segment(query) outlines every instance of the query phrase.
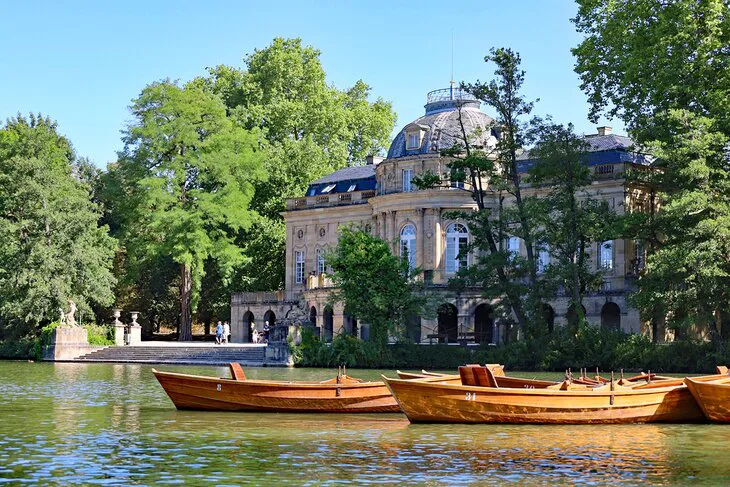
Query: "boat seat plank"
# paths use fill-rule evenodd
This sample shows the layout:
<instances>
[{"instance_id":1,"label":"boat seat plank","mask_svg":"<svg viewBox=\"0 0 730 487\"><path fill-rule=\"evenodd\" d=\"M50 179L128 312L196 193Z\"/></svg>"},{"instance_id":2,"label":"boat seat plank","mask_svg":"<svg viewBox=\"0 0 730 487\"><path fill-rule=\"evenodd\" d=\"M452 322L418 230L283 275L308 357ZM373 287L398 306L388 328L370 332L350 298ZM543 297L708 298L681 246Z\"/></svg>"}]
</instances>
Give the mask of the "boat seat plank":
<instances>
[{"instance_id":1,"label":"boat seat plank","mask_svg":"<svg viewBox=\"0 0 730 487\"><path fill-rule=\"evenodd\" d=\"M231 376L234 380L239 381L245 381L246 377L244 372L240 364L241 363L233 362L229 364L231 372Z\"/></svg>"}]
</instances>

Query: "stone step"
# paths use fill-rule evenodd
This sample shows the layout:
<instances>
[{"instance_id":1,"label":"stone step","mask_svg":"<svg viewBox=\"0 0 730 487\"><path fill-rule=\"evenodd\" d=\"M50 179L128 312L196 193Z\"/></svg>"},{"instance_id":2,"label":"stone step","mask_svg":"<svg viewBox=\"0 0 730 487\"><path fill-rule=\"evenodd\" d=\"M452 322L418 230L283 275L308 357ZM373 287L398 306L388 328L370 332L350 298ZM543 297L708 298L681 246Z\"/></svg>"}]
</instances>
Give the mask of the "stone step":
<instances>
[{"instance_id":1,"label":"stone step","mask_svg":"<svg viewBox=\"0 0 730 487\"><path fill-rule=\"evenodd\" d=\"M124 346L122 347L109 347L87 354L75 360L87 362L108 362L144 363L207 364L226 364L230 362L238 362L250 365L261 365L265 358L265 346L245 347L186 347Z\"/></svg>"}]
</instances>

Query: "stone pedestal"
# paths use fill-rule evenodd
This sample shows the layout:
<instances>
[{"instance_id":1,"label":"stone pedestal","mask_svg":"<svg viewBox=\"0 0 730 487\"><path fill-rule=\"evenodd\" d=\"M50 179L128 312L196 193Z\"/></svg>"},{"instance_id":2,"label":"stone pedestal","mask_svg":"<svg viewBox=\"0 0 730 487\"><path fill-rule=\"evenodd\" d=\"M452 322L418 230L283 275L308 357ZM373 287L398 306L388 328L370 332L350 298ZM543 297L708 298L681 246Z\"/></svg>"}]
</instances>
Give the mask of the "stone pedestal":
<instances>
[{"instance_id":1,"label":"stone pedestal","mask_svg":"<svg viewBox=\"0 0 730 487\"><path fill-rule=\"evenodd\" d=\"M140 345L142 340L141 339L141 325L129 325L129 339L128 344L131 346Z\"/></svg>"},{"instance_id":2,"label":"stone pedestal","mask_svg":"<svg viewBox=\"0 0 730 487\"><path fill-rule=\"evenodd\" d=\"M272 365L276 365L293 366L294 364L289 348L288 343L284 342L273 343L269 342L267 345L265 353L265 363Z\"/></svg>"},{"instance_id":3,"label":"stone pedestal","mask_svg":"<svg viewBox=\"0 0 730 487\"><path fill-rule=\"evenodd\" d=\"M125 325L120 323L121 324L115 324L114 327L115 346L125 346Z\"/></svg>"},{"instance_id":4,"label":"stone pedestal","mask_svg":"<svg viewBox=\"0 0 730 487\"><path fill-rule=\"evenodd\" d=\"M51 343L45 348L43 356L44 360L54 361L73 360L99 347L90 347L88 341L88 333L86 329L78 327L64 326L59 326L53 332L51 339Z\"/></svg>"}]
</instances>

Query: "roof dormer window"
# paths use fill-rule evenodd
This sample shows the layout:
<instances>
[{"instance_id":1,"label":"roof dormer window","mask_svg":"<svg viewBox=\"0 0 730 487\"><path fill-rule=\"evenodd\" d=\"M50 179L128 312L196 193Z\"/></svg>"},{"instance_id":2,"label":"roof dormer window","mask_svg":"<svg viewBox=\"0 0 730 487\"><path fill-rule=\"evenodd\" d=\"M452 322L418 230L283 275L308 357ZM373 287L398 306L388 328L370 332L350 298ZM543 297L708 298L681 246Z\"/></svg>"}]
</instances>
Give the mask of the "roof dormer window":
<instances>
[{"instance_id":1,"label":"roof dormer window","mask_svg":"<svg viewBox=\"0 0 730 487\"><path fill-rule=\"evenodd\" d=\"M420 148L421 142L421 136L420 132L407 132L407 137L406 150L415 150Z\"/></svg>"},{"instance_id":2,"label":"roof dormer window","mask_svg":"<svg viewBox=\"0 0 730 487\"><path fill-rule=\"evenodd\" d=\"M321 193L324 194L331 192L336 186L336 184L330 184L323 189Z\"/></svg>"}]
</instances>

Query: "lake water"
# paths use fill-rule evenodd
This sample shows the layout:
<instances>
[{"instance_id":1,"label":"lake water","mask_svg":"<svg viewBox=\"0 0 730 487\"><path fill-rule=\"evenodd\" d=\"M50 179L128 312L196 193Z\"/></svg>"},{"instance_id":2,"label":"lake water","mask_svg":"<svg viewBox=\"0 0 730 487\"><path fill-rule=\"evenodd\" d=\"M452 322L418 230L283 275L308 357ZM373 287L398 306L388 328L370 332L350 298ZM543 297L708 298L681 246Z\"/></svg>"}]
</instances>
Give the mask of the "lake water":
<instances>
[{"instance_id":1,"label":"lake water","mask_svg":"<svg viewBox=\"0 0 730 487\"><path fill-rule=\"evenodd\" d=\"M398 484L462 485L481 484L663 484L730 484L730 464L727 447L730 443L730 426L706 425L555 426L467 425L412 425L400 414L370 415L308 415L257 413L220 413L177 411L155 380L149 366L131 365L0 362L0 484L77 485L184 484L188 485L295 484ZM320 380L334 376L332 371L317 369L261 369L246 369L248 377L296 380ZM165 370L227 376L227 369L218 367L158 366ZM381 371L349 371L349 375L375 379Z\"/></svg>"}]
</instances>

